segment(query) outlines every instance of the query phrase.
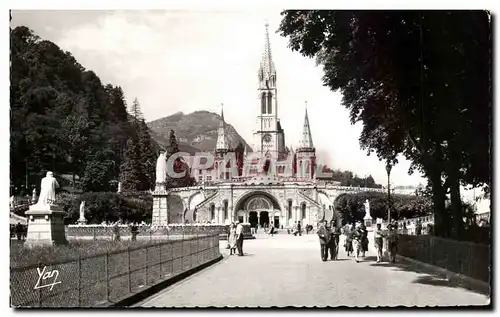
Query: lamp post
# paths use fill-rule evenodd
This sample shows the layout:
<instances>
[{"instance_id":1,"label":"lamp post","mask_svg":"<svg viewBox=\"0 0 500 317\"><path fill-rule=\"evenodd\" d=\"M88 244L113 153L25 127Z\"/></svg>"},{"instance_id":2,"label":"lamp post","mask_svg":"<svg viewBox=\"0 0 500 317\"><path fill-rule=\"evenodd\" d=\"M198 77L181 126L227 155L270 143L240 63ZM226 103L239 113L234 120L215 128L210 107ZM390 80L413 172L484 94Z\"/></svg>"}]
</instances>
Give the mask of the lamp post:
<instances>
[{"instance_id":1,"label":"lamp post","mask_svg":"<svg viewBox=\"0 0 500 317\"><path fill-rule=\"evenodd\" d=\"M387 188L388 192L388 222L390 225L391 218L391 214L390 197L390 174L392 167L392 166L388 161L386 165L386 170L388 178L388 184Z\"/></svg>"}]
</instances>

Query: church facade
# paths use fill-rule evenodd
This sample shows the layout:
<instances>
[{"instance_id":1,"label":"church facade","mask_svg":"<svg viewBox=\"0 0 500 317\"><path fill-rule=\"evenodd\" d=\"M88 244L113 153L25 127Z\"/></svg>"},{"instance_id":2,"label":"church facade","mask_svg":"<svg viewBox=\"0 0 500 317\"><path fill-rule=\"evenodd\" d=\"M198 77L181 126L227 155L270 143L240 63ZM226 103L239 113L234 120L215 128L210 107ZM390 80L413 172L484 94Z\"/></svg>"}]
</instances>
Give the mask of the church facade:
<instances>
[{"instance_id":1,"label":"church facade","mask_svg":"<svg viewBox=\"0 0 500 317\"><path fill-rule=\"evenodd\" d=\"M268 30L266 26L264 51L258 72L259 114L256 119L256 127L253 133L253 152L236 153L229 141L226 131L223 110L222 110L217 142L213 153L214 161L208 168L191 168L191 174L198 182L196 186L166 189L158 183L153 194L153 225L166 225L172 223L211 223L226 224L236 221L248 223L252 226L269 225L288 227L299 221L304 225L315 225L322 220L330 221L334 219L341 221L334 214L334 201L341 193L363 191L385 191L382 189L342 187L336 182L322 180L321 171L317 171L316 155L306 106L301 139L296 149L285 147L285 133L281 126L278 114L278 95L276 69L272 57ZM238 158L237 162L229 163L226 158L232 153ZM228 164L236 164L237 173L228 172Z\"/></svg>"}]
</instances>

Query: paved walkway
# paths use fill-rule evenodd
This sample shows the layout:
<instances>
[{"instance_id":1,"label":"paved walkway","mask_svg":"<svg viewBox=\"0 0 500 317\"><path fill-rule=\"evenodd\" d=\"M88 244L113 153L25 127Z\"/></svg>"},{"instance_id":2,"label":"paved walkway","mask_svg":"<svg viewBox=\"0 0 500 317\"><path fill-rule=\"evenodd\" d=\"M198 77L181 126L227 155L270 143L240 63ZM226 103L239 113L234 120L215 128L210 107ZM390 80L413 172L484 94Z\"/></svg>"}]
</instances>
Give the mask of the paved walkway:
<instances>
[{"instance_id":1,"label":"paved walkway","mask_svg":"<svg viewBox=\"0 0 500 317\"><path fill-rule=\"evenodd\" d=\"M172 286L144 301L140 305L146 307L225 307L237 307L304 306L308 307L343 306L433 306L486 305L489 301L486 296L463 289L447 285L447 281L425 274L406 269L399 265L375 263L373 248L372 244L364 262L357 263L351 258L347 258L343 249L339 253L339 261L321 262L317 235L292 236L285 233L272 237L262 234L257 234L257 240L244 240L244 250L246 257L228 256L228 251L223 249L225 242L221 242L221 251L224 255L224 260Z\"/></svg>"}]
</instances>

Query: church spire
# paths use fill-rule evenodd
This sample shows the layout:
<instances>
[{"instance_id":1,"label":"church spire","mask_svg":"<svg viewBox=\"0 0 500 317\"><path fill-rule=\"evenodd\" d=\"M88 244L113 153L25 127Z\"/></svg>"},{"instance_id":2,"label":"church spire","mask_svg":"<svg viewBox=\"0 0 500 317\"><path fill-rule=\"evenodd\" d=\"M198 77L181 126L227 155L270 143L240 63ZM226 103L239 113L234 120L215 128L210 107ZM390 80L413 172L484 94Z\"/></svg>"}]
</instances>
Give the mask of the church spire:
<instances>
[{"instance_id":1,"label":"church spire","mask_svg":"<svg viewBox=\"0 0 500 317\"><path fill-rule=\"evenodd\" d=\"M261 63L260 64L259 75L261 83L266 83L269 88L274 87L276 74L275 67L272 57L270 41L269 32L269 25L266 21L265 28L266 26L265 36L264 51L262 57Z\"/></svg>"},{"instance_id":2,"label":"church spire","mask_svg":"<svg viewBox=\"0 0 500 317\"><path fill-rule=\"evenodd\" d=\"M300 142L300 148L307 149L314 149L314 147L311 134L309 122L307 108L307 100L305 103L305 116L304 123L303 127L302 138Z\"/></svg>"},{"instance_id":3,"label":"church spire","mask_svg":"<svg viewBox=\"0 0 500 317\"><path fill-rule=\"evenodd\" d=\"M221 104L221 118L220 125L218 131L218 136L216 146L216 152L226 152L228 151L230 146L227 134L226 133L226 129L223 110L223 104Z\"/></svg>"}]
</instances>

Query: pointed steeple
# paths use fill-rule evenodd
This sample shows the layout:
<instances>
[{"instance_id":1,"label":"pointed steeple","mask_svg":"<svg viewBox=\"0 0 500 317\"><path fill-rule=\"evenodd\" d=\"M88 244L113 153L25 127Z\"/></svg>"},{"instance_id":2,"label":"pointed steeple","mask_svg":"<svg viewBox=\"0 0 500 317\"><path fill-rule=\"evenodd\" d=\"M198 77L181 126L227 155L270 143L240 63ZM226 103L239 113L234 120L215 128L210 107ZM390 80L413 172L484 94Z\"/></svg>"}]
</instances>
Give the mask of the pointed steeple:
<instances>
[{"instance_id":1,"label":"pointed steeple","mask_svg":"<svg viewBox=\"0 0 500 317\"><path fill-rule=\"evenodd\" d=\"M264 50L261 61L259 71L259 78L262 83L267 83L273 85L275 81L276 72L274 63L272 57L270 41L269 34L269 25L266 21L266 28L265 37Z\"/></svg>"},{"instance_id":2,"label":"pointed steeple","mask_svg":"<svg viewBox=\"0 0 500 317\"><path fill-rule=\"evenodd\" d=\"M307 102L306 100L305 112L305 116L304 123L303 127L302 138L300 142L300 148L307 149L314 149L314 147L311 134L309 122L307 110Z\"/></svg>"},{"instance_id":3,"label":"pointed steeple","mask_svg":"<svg viewBox=\"0 0 500 317\"><path fill-rule=\"evenodd\" d=\"M225 152L229 150L230 146L227 134L226 133L226 127L224 117L223 108L223 104L221 104L221 118L220 125L218 131L218 136L216 146L216 152Z\"/></svg>"}]
</instances>

